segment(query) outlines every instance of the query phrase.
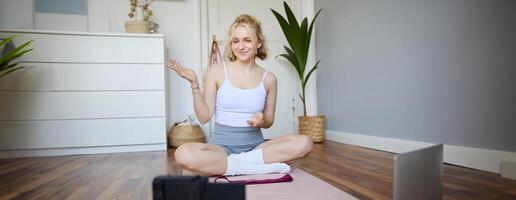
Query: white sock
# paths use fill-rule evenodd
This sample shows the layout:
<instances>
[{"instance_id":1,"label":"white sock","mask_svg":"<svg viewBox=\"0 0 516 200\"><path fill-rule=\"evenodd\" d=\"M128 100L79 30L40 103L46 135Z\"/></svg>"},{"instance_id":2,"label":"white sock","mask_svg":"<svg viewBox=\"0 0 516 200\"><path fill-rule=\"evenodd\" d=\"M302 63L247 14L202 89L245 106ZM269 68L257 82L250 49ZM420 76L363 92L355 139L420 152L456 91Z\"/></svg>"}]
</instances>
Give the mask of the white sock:
<instances>
[{"instance_id":1,"label":"white sock","mask_svg":"<svg viewBox=\"0 0 516 200\"><path fill-rule=\"evenodd\" d=\"M251 163L240 160L236 158L232 155L228 156L227 159L228 163L227 164L227 169L224 175L228 176L241 175L263 174L276 173L281 173L285 174L290 172L290 166L284 163L259 164Z\"/></svg>"},{"instance_id":2,"label":"white sock","mask_svg":"<svg viewBox=\"0 0 516 200\"><path fill-rule=\"evenodd\" d=\"M254 149L254 150L247 152L243 152L238 154L234 154L234 156L236 159L250 163L259 164L266 164L264 163L263 154L263 150L261 149Z\"/></svg>"}]
</instances>

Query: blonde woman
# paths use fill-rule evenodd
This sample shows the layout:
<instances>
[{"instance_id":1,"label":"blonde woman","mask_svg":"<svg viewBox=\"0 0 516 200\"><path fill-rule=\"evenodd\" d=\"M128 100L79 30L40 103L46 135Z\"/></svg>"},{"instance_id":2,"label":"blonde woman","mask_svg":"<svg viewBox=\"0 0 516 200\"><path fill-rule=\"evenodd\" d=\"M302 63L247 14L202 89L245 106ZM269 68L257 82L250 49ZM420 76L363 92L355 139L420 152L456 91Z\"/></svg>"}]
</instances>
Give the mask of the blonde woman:
<instances>
[{"instance_id":1,"label":"blonde woman","mask_svg":"<svg viewBox=\"0 0 516 200\"><path fill-rule=\"evenodd\" d=\"M284 136L265 141L261 129L271 127L274 121L277 92L277 80L274 74L264 69L255 62L257 58L263 60L267 57L267 48L260 24L255 17L248 15L239 15L229 28L229 36L224 55L225 62L214 65L206 72L204 89L201 90L197 77L194 71L181 65L173 59L166 65L173 70L180 76L190 82L193 95L194 110L201 123L207 123L215 113L215 124L213 132L207 144L199 143L189 143L179 146L175 152L175 158L180 167L192 173L206 176L217 175L233 175L279 173L290 173L290 167L284 162L300 158L312 151L312 141L309 137L302 135L292 135Z\"/></svg>"}]
</instances>

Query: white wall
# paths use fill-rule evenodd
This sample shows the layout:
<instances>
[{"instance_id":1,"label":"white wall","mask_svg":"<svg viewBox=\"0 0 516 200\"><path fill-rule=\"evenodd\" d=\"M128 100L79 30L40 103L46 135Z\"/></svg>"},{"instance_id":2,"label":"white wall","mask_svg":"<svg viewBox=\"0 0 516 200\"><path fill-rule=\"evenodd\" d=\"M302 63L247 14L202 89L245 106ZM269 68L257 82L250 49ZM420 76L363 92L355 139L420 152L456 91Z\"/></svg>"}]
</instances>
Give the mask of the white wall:
<instances>
[{"instance_id":1,"label":"white wall","mask_svg":"<svg viewBox=\"0 0 516 200\"><path fill-rule=\"evenodd\" d=\"M0 29L34 29L34 20L33 13L34 7L33 0L15 0L17 1L9 0L0 0Z\"/></svg>"},{"instance_id":2,"label":"white wall","mask_svg":"<svg viewBox=\"0 0 516 200\"><path fill-rule=\"evenodd\" d=\"M186 0L182 1L156 1L150 6L154 13L154 20L160 25L159 32L165 35L165 45L168 49L167 57L178 59L180 63L193 69L200 75L201 71L200 16L200 0ZM128 20L129 0L88 0L88 31L93 32L124 32L124 22ZM169 91L168 108L169 123L179 121L185 119L189 113L193 113L192 97L189 85L174 73L170 71L168 73L168 87ZM34 25L33 8L33 0L19 0L15 1L7 0L0 0L0 29L33 29Z\"/></svg>"},{"instance_id":3,"label":"white wall","mask_svg":"<svg viewBox=\"0 0 516 200\"><path fill-rule=\"evenodd\" d=\"M88 26L87 25L88 20L87 16L83 15L62 14L58 13L48 13L36 12L34 19L35 29L42 30L51 30L74 31L87 31Z\"/></svg>"},{"instance_id":4,"label":"white wall","mask_svg":"<svg viewBox=\"0 0 516 200\"><path fill-rule=\"evenodd\" d=\"M200 78L201 68L200 25L199 4L199 0L185 0L183 1L156 1L150 6L154 13L154 21L160 25L159 32L165 35L165 46L168 47L168 58L174 58L180 61L180 63L192 68L197 72ZM129 4L127 0L88 0L88 15L89 31L94 32L124 32L124 22L128 20ZM175 122L185 119L189 113L193 113L192 96L190 91L190 87L185 80L180 79L176 74L169 70L168 75L169 80L168 83L169 92L168 107L169 123Z\"/></svg>"}]
</instances>

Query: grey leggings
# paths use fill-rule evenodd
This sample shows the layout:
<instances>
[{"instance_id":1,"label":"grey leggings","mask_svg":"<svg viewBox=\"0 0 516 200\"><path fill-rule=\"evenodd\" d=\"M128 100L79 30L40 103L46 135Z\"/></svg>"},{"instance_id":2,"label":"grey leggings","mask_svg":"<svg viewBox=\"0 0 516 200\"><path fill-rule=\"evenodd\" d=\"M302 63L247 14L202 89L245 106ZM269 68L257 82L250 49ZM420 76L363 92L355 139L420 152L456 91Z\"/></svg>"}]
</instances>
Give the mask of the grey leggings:
<instances>
[{"instance_id":1,"label":"grey leggings","mask_svg":"<svg viewBox=\"0 0 516 200\"><path fill-rule=\"evenodd\" d=\"M225 150L227 154L236 154L253 150L255 147L264 142L263 135L260 128L250 127L233 127L215 123L214 129L208 141L209 144L215 144L221 146Z\"/></svg>"}]
</instances>

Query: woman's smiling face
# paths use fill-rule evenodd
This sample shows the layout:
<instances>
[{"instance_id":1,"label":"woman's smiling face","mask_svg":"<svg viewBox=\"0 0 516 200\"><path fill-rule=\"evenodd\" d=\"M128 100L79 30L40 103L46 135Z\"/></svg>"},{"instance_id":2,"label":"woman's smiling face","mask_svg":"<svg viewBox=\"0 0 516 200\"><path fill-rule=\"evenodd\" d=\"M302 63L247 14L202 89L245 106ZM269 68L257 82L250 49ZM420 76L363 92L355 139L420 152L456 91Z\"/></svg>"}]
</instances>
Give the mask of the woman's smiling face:
<instances>
[{"instance_id":1,"label":"woman's smiling face","mask_svg":"<svg viewBox=\"0 0 516 200\"><path fill-rule=\"evenodd\" d=\"M260 45L255 35L253 30L244 25L240 25L235 27L235 28L231 35L231 48L233 53L239 61L248 61L251 59L255 59L257 49Z\"/></svg>"}]
</instances>

